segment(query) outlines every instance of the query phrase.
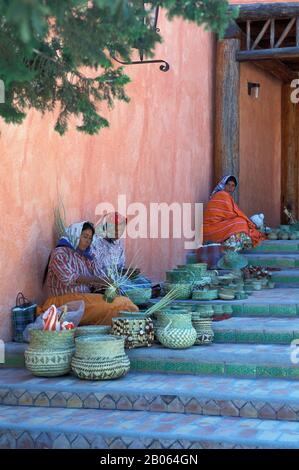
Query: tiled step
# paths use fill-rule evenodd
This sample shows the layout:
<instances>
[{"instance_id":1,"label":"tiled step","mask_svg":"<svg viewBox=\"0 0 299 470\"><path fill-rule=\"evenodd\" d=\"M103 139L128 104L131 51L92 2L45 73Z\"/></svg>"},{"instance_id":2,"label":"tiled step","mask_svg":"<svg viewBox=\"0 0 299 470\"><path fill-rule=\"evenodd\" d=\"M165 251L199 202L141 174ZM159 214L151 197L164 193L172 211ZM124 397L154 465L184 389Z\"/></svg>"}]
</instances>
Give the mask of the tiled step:
<instances>
[{"instance_id":1,"label":"tiled step","mask_svg":"<svg viewBox=\"0 0 299 470\"><path fill-rule=\"evenodd\" d=\"M267 317L267 318L252 317L250 318L235 318L213 323L213 327L215 334L215 343L244 343L267 344L285 344L289 345L295 339L299 339L299 318L286 318L284 319Z\"/></svg>"},{"instance_id":2,"label":"tiled step","mask_svg":"<svg viewBox=\"0 0 299 470\"><path fill-rule=\"evenodd\" d=\"M161 413L138 411L101 410L49 408L2 406L0 410L0 448L43 448L124 449L133 448L152 449L164 448L168 449L235 448L299 448L299 422L294 422L226 417L204 416L176 413Z\"/></svg>"},{"instance_id":3,"label":"tiled step","mask_svg":"<svg viewBox=\"0 0 299 470\"><path fill-rule=\"evenodd\" d=\"M249 264L257 266L280 268L299 268L299 254L279 254L275 253L271 254L264 254L243 254L248 260Z\"/></svg>"},{"instance_id":4,"label":"tiled step","mask_svg":"<svg viewBox=\"0 0 299 470\"><path fill-rule=\"evenodd\" d=\"M287 253L299 253L299 240L266 240L256 247L250 250L244 251L244 253L256 254L257 253L282 253L286 254Z\"/></svg>"},{"instance_id":5,"label":"tiled step","mask_svg":"<svg viewBox=\"0 0 299 470\"><path fill-rule=\"evenodd\" d=\"M135 371L150 372L186 374L211 375L234 377L269 377L295 379L299 380L299 369L298 364L291 363L291 348L289 345L265 344L214 344L207 346L194 346L188 349L180 350L175 350L167 349L157 345L147 349L141 348L129 351L129 355L131 362L131 370Z\"/></svg>"},{"instance_id":6,"label":"tiled step","mask_svg":"<svg viewBox=\"0 0 299 470\"><path fill-rule=\"evenodd\" d=\"M49 379L33 377L26 369L9 369L1 373L0 382L0 405L66 408L74 408L135 411L145 411L169 413L181 413L205 415L299 421L299 383L287 380L267 379L243 379L239 378L185 375L183 379L179 381L176 374L158 374L129 372L128 375L119 380L91 382L80 380L70 375L63 377Z\"/></svg>"},{"instance_id":7,"label":"tiled step","mask_svg":"<svg viewBox=\"0 0 299 470\"><path fill-rule=\"evenodd\" d=\"M276 288L274 289L265 289L258 291L254 291L247 299L243 300L226 301L220 300L206 302L208 301L195 301L191 300L185 301L176 301L177 304L185 305L196 304L207 304L211 305L215 304L230 305L233 309L233 316L241 317L247 317L251 316L260 317L295 317L299 316L299 289L293 288ZM155 299L156 302L159 299Z\"/></svg>"},{"instance_id":8,"label":"tiled step","mask_svg":"<svg viewBox=\"0 0 299 470\"><path fill-rule=\"evenodd\" d=\"M294 379L299 379L299 367L291 363L291 349L289 345L271 344L232 344L214 343L209 346L194 346L188 349L176 350L165 348L161 346L155 345L150 348L139 348L126 351L131 361L131 371L171 373L196 374L200 375L205 374L228 376L251 377L280 377ZM22 354L19 359L20 367L24 367L24 359Z\"/></svg>"},{"instance_id":9,"label":"tiled step","mask_svg":"<svg viewBox=\"0 0 299 470\"><path fill-rule=\"evenodd\" d=\"M271 275L276 287L281 288L285 288L294 287L299 288L299 269L297 268L289 268L291 269L287 269L276 271L271 272Z\"/></svg>"}]
</instances>

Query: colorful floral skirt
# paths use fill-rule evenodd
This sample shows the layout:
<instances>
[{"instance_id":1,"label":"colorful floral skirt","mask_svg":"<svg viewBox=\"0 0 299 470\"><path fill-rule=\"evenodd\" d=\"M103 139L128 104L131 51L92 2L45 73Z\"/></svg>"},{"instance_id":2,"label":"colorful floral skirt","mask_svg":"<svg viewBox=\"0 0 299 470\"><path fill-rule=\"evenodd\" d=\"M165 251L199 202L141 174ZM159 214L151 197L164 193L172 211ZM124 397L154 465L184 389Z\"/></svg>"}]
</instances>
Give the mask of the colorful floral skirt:
<instances>
[{"instance_id":1,"label":"colorful floral skirt","mask_svg":"<svg viewBox=\"0 0 299 470\"><path fill-rule=\"evenodd\" d=\"M247 249L252 248L252 241L250 237L246 233L242 232L233 235L224 241L222 245L226 248L235 251L240 251L244 249Z\"/></svg>"}]
</instances>

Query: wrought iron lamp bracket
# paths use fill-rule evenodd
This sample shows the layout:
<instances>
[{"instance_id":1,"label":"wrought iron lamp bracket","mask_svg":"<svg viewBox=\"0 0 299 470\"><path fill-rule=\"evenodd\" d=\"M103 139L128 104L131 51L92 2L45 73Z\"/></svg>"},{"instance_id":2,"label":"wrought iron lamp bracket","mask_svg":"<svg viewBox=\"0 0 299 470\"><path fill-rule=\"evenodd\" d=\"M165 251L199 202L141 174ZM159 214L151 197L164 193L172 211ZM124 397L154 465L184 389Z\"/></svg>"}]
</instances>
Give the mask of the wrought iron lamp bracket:
<instances>
[{"instance_id":1,"label":"wrought iron lamp bracket","mask_svg":"<svg viewBox=\"0 0 299 470\"><path fill-rule=\"evenodd\" d=\"M123 65L129 65L142 64L157 63L161 63L160 67L159 67L161 71L166 72L170 69L169 63L163 60L149 60L137 61L125 62L118 59L114 56L112 58L119 63Z\"/></svg>"}]
</instances>

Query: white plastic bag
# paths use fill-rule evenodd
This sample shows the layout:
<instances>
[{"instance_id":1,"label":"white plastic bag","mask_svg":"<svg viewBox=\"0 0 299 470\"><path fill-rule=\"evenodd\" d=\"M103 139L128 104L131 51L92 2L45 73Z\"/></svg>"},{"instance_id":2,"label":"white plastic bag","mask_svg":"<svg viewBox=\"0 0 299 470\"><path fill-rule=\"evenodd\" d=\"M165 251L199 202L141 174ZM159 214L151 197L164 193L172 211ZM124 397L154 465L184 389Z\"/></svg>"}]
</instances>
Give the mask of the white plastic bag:
<instances>
[{"instance_id":1,"label":"white plastic bag","mask_svg":"<svg viewBox=\"0 0 299 470\"><path fill-rule=\"evenodd\" d=\"M84 313L85 308L85 304L83 300L73 301L69 302L62 306L57 309L61 314L63 307L67 306L67 312L63 318L65 322L66 321L74 323L75 327L78 326ZM34 329L43 330L43 323L42 314L37 317L34 323L27 325L23 333L23 338L25 342L29 342L29 330Z\"/></svg>"},{"instance_id":2,"label":"white plastic bag","mask_svg":"<svg viewBox=\"0 0 299 470\"><path fill-rule=\"evenodd\" d=\"M255 224L257 228L262 228L264 224L264 214L260 213L261 214L256 214L250 217L251 221Z\"/></svg>"}]
</instances>

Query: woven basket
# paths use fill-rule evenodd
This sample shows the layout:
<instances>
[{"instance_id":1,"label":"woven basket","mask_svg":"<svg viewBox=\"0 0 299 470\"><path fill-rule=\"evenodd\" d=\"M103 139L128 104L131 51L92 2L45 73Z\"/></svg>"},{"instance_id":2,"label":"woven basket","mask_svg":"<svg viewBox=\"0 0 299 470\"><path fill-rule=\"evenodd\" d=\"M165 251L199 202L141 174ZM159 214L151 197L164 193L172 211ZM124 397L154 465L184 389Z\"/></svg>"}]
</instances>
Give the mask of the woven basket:
<instances>
[{"instance_id":1,"label":"woven basket","mask_svg":"<svg viewBox=\"0 0 299 470\"><path fill-rule=\"evenodd\" d=\"M195 311L192 312L192 321L196 318L210 318L213 316L214 312L214 307L211 305L197 305Z\"/></svg>"},{"instance_id":2,"label":"woven basket","mask_svg":"<svg viewBox=\"0 0 299 470\"><path fill-rule=\"evenodd\" d=\"M76 328L75 337L90 335L109 334L111 331L111 326L107 325L86 325L88 326L84 326Z\"/></svg>"},{"instance_id":3,"label":"woven basket","mask_svg":"<svg viewBox=\"0 0 299 470\"><path fill-rule=\"evenodd\" d=\"M112 318L112 334L116 336L123 336L125 340L125 347L130 349L140 347L149 347L153 344L154 340L154 333L153 322L151 318L145 316L141 313L137 312L121 312L121 317Z\"/></svg>"},{"instance_id":4,"label":"woven basket","mask_svg":"<svg viewBox=\"0 0 299 470\"><path fill-rule=\"evenodd\" d=\"M55 331L33 330L29 330L29 336L30 342L29 347L25 352L25 366L33 374L38 376L51 377L59 376L67 374L70 370L71 359L74 353L74 336L75 330Z\"/></svg>"},{"instance_id":5,"label":"woven basket","mask_svg":"<svg viewBox=\"0 0 299 470\"><path fill-rule=\"evenodd\" d=\"M197 337L196 332L192 325L191 318L191 313L178 314L174 314L164 313L161 312L158 316L158 320L159 322L157 330L157 338L161 344L168 348L175 349L184 349L193 346ZM166 326L164 326L166 322L168 322Z\"/></svg>"},{"instance_id":6,"label":"woven basket","mask_svg":"<svg viewBox=\"0 0 299 470\"><path fill-rule=\"evenodd\" d=\"M29 332L30 349L34 349L38 351L44 350L51 351L71 349L75 347L74 341L75 329L58 331L38 330L31 329Z\"/></svg>"},{"instance_id":7,"label":"woven basket","mask_svg":"<svg viewBox=\"0 0 299 470\"><path fill-rule=\"evenodd\" d=\"M212 343L214 339L214 333L212 329L212 320L210 319L195 319L197 320L192 320L193 325L196 331L197 336L196 339L195 344L198 345L208 345Z\"/></svg>"},{"instance_id":8,"label":"woven basket","mask_svg":"<svg viewBox=\"0 0 299 470\"><path fill-rule=\"evenodd\" d=\"M206 274L207 268L208 267L207 263L190 263L192 264L187 264L186 267L188 269L192 272L197 275L201 275L201 276Z\"/></svg>"},{"instance_id":9,"label":"woven basket","mask_svg":"<svg viewBox=\"0 0 299 470\"><path fill-rule=\"evenodd\" d=\"M182 284L184 283L179 284L165 283L164 285L164 289L166 294L172 290L172 289L176 289L177 290L177 294L176 299L179 300L188 300L191 296L192 288L191 284Z\"/></svg>"},{"instance_id":10,"label":"woven basket","mask_svg":"<svg viewBox=\"0 0 299 470\"><path fill-rule=\"evenodd\" d=\"M192 294L192 299L195 300L216 300L218 297L218 290L214 289L216 290L194 290Z\"/></svg>"},{"instance_id":11,"label":"woven basket","mask_svg":"<svg viewBox=\"0 0 299 470\"><path fill-rule=\"evenodd\" d=\"M130 289L126 291L126 296L136 305L140 305L145 304L151 299L152 293L152 289L150 288L133 288L135 289Z\"/></svg>"},{"instance_id":12,"label":"woven basket","mask_svg":"<svg viewBox=\"0 0 299 470\"><path fill-rule=\"evenodd\" d=\"M43 351L39 352L31 349L27 349L24 354L25 354L25 365L28 370L35 376L49 377L55 377L64 375L70 373L71 364L71 360L74 353L74 349L60 350L55 352L47 351Z\"/></svg>"},{"instance_id":13,"label":"woven basket","mask_svg":"<svg viewBox=\"0 0 299 470\"><path fill-rule=\"evenodd\" d=\"M126 374L130 368L130 361L124 350L124 339L106 335L83 336L76 338L76 352L72 359L71 364L72 371L78 378L86 380L106 380L118 378Z\"/></svg>"}]
</instances>

